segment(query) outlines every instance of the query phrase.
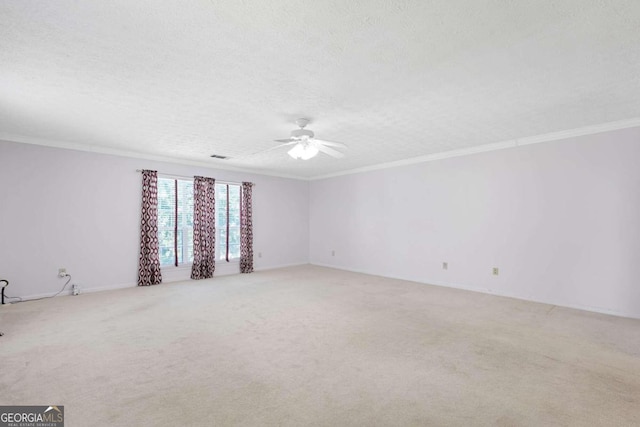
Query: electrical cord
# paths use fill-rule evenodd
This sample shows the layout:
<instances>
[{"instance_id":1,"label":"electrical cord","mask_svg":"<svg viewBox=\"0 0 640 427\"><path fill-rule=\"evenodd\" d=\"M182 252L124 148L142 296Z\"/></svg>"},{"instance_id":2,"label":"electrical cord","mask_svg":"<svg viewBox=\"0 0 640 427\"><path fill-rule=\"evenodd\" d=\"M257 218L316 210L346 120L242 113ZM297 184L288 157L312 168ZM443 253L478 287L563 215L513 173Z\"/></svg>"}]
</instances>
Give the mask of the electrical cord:
<instances>
[{"instance_id":1,"label":"electrical cord","mask_svg":"<svg viewBox=\"0 0 640 427\"><path fill-rule=\"evenodd\" d=\"M50 296L43 297L26 300L24 300L20 297L14 297L6 296L5 294L5 298L12 299L19 299L19 301L11 303L25 302L28 301L34 301L46 299L55 297L62 293L70 282L71 280L71 276L70 274L66 274L64 275L68 278L62 289L55 294Z\"/></svg>"}]
</instances>

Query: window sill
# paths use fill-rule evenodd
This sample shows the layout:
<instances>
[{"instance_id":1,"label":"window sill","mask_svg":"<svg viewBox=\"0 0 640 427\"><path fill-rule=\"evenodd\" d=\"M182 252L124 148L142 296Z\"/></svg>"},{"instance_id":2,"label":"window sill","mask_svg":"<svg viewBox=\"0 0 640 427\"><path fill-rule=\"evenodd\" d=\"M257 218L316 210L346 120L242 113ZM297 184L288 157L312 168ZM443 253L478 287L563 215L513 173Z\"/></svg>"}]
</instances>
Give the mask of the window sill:
<instances>
[{"instance_id":1,"label":"window sill","mask_svg":"<svg viewBox=\"0 0 640 427\"><path fill-rule=\"evenodd\" d=\"M176 271L185 270L191 270L192 268L192 263L187 263L189 264L180 264L180 265L176 267L175 265L161 265L161 269Z\"/></svg>"},{"instance_id":2,"label":"window sill","mask_svg":"<svg viewBox=\"0 0 640 427\"><path fill-rule=\"evenodd\" d=\"M179 266L171 265L161 265L161 269L166 270L176 271L185 270L192 270L192 263L187 263L185 264L180 264ZM239 264L240 260L239 258L235 258L228 261L224 260L216 260L216 265L228 265Z\"/></svg>"}]
</instances>

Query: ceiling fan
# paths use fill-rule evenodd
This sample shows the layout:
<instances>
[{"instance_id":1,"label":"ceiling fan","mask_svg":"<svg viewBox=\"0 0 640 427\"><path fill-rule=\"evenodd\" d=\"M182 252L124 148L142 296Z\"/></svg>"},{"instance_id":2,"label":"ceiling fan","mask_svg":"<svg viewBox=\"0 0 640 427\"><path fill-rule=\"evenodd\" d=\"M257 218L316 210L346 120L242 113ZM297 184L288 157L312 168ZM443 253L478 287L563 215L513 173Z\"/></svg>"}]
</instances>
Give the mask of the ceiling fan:
<instances>
[{"instance_id":1,"label":"ceiling fan","mask_svg":"<svg viewBox=\"0 0 640 427\"><path fill-rule=\"evenodd\" d=\"M324 153L335 158L341 158L345 155L332 147L345 149L348 147L342 143L322 140L314 138L314 132L305 128L309 122L309 119L303 118L300 118L295 121L299 129L291 130L291 136L287 139L274 140L283 143L266 151L268 151L285 146L294 146L287 152L292 158L297 159L307 160L315 156L320 152Z\"/></svg>"}]
</instances>

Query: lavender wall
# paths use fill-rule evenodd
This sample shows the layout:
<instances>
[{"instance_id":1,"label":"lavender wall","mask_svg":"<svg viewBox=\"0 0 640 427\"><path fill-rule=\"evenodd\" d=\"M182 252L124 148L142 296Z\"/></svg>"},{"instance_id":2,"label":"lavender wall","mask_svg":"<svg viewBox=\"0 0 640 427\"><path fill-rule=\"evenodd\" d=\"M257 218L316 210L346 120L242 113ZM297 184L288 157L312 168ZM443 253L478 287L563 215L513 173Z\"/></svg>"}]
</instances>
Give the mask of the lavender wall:
<instances>
[{"instance_id":1,"label":"lavender wall","mask_svg":"<svg viewBox=\"0 0 640 427\"><path fill-rule=\"evenodd\" d=\"M458 287L560 305L640 318L640 128L635 128L412 165L313 181L310 186L310 263L446 286ZM492 267L499 267L499 276L492 276ZM449 263L449 270L441 269L444 261Z\"/></svg>"},{"instance_id":2,"label":"lavender wall","mask_svg":"<svg viewBox=\"0 0 640 427\"><path fill-rule=\"evenodd\" d=\"M150 161L146 160L0 141L0 274L12 283L6 292L12 296L33 297L53 294L63 286L64 280L56 277L58 267L65 267L84 291L133 286L137 279L141 178L135 169L155 169L165 173L188 176L203 175L231 181L251 180L257 184L254 190L254 235L255 269L263 269L308 262L308 183L303 181ZM163 269L165 282L189 277L189 269ZM218 262L216 274L238 272L238 264L229 266Z\"/></svg>"}]
</instances>

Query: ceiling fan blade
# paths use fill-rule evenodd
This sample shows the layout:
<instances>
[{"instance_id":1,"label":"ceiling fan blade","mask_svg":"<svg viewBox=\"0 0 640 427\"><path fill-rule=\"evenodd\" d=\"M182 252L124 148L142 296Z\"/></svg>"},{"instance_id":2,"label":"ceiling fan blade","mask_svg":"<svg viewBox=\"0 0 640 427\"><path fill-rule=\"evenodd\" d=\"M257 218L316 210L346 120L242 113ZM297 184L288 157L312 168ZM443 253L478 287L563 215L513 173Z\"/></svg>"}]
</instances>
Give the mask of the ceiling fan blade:
<instances>
[{"instance_id":1,"label":"ceiling fan blade","mask_svg":"<svg viewBox=\"0 0 640 427\"><path fill-rule=\"evenodd\" d=\"M267 149L256 152L250 154L248 155L252 155L264 153L280 148L285 146L289 146L297 143L297 141L292 141L289 139L285 140L276 140L279 141L286 141L286 142L269 148Z\"/></svg>"},{"instance_id":2,"label":"ceiling fan blade","mask_svg":"<svg viewBox=\"0 0 640 427\"><path fill-rule=\"evenodd\" d=\"M335 142L317 139L314 138L315 141L321 144L332 147L347 148L347 145L344 144L339 142Z\"/></svg>"},{"instance_id":3,"label":"ceiling fan blade","mask_svg":"<svg viewBox=\"0 0 640 427\"><path fill-rule=\"evenodd\" d=\"M317 149L322 152L326 154L335 158L343 158L344 154L332 148L330 148L322 144L314 144Z\"/></svg>"},{"instance_id":4,"label":"ceiling fan blade","mask_svg":"<svg viewBox=\"0 0 640 427\"><path fill-rule=\"evenodd\" d=\"M287 143L291 143L298 142L291 139L292 138L288 138L286 139L281 139L273 140L276 142Z\"/></svg>"}]
</instances>

